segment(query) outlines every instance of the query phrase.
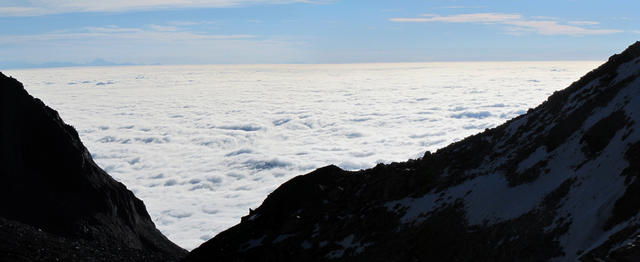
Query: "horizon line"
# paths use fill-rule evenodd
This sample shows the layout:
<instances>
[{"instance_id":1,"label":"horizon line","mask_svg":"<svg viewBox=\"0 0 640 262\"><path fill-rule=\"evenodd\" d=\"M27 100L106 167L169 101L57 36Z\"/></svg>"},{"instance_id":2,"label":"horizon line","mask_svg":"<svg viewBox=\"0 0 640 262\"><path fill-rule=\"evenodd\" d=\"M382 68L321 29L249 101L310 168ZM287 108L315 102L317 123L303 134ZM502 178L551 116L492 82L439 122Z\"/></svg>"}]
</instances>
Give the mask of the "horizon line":
<instances>
[{"instance_id":1,"label":"horizon line","mask_svg":"<svg viewBox=\"0 0 640 262\"><path fill-rule=\"evenodd\" d=\"M0 64L0 71L20 70L53 69L77 68L124 67L147 67L180 66L246 66L291 65L311 65L355 65L378 64L419 64L442 63L518 63L563 62L606 62L608 59L576 59L572 60L566 59L560 59L556 60L548 59L541 59L539 60L449 60L427 61L395 61L391 62L387 61L375 62L339 62L317 63L294 62L282 63L176 63L160 64L162 63L152 64L118 63L111 65L76 64L65 66L45 66L49 63L66 63L64 62L46 62L38 65L28 66L11 67L3 68Z\"/></svg>"}]
</instances>

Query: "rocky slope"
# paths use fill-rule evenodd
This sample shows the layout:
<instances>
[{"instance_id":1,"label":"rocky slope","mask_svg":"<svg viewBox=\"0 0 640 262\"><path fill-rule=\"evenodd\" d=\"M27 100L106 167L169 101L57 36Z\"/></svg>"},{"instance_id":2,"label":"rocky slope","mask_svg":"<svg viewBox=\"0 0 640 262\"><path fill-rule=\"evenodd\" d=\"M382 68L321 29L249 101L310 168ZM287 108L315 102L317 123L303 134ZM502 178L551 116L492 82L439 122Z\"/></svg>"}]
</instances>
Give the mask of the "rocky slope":
<instances>
[{"instance_id":1,"label":"rocky slope","mask_svg":"<svg viewBox=\"0 0 640 262\"><path fill-rule=\"evenodd\" d=\"M269 195L260 207L242 219L241 223L221 233L191 252L184 261L325 261L586 261L640 261L640 179L640 43L635 43L622 53L611 57L608 62L586 75L566 89L555 93L542 105L500 126L470 137L421 158L401 163L394 163L356 172L346 172L334 166L329 166L290 180Z\"/></svg>"},{"instance_id":2,"label":"rocky slope","mask_svg":"<svg viewBox=\"0 0 640 262\"><path fill-rule=\"evenodd\" d=\"M0 73L0 261L166 261L179 260L187 252L171 242L156 229L148 214L142 201L138 199L123 185L113 179L94 163L88 151L82 144L75 129L62 121L56 112L28 94L19 82Z\"/></svg>"}]
</instances>

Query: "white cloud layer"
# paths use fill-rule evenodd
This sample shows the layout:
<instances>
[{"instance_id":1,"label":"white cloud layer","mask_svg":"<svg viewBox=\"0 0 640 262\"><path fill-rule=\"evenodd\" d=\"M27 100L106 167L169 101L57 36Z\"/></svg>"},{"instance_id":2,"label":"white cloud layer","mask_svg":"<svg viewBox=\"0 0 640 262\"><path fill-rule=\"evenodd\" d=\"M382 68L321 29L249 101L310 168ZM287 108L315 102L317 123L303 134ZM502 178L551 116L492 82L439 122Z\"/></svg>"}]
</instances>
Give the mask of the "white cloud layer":
<instances>
[{"instance_id":1,"label":"white cloud layer","mask_svg":"<svg viewBox=\"0 0 640 262\"><path fill-rule=\"evenodd\" d=\"M403 22L424 23L435 22L458 23L471 23L494 24L506 25L508 33L520 33L531 32L546 35L571 35L575 36L584 35L599 35L619 33L623 30L611 29L603 29L586 27L600 24L598 22L590 21L572 21L565 24L551 19L531 18L527 18L519 14L495 13L473 13L469 14L462 14L446 16L442 16L435 14L425 14L420 17L412 18L392 18L388 21L395 22Z\"/></svg>"},{"instance_id":2,"label":"white cloud layer","mask_svg":"<svg viewBox=\"0 0 640 262\"><path fill-rule=\"evenodd\" d=\"M25 1L0 3L0 16L36 16L52 14L79 12L119 12L135 10L147 10L175 8L218 8L257 4L278 4L301 3L313 3L319 1L307 0L119 0L97 1L57 0L27 0Z\"/></svg>"},{"instance_id":3,"label":"white cloud layer","mask_svg":"<svg viewBox=\"0 0 640 262\"><path fill-rule=\"evenodd\" d=\"M77 129L82 140L100 166L144 200L154 222L163 233L182 247L191 249L223 230L235 224L279 185L291 178L328 164L335 164L349 170L371 167L380 162L404 161L499 124L538 104L554 91L564 87L595 66L598 62L531 62L479 63L417 63L395 64L183 66L155 66L43 69L5 72L23 82L29 92L60 112L62 118Z\"/></svg>"}]
</instances>

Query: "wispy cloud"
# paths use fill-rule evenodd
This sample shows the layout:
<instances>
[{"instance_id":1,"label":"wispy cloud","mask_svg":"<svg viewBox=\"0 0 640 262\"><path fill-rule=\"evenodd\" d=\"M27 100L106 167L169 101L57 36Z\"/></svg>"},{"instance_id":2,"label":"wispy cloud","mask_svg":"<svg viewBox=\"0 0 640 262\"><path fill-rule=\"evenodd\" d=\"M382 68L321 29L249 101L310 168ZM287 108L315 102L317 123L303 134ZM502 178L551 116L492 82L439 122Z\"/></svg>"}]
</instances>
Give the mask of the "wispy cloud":
<instances>
[{"instance_id":1,"label":"wispy cloud","mask_svg":"<svg viewBox=\"0 0 640 262\"><path fill-rule=\"evenodd\" d=\"M43 8L36 7L22 6L4 6L0 3L0 16L32 16L38 14L44 14L46 10Z\"/></svg>"},{"instance_id":2,"label":"wispy cloud","mask_svg":"<svg viewBox=\"0 0 640 262\"><path fill-rule=\"evenodd\" d=\"M541 20L550 20L554 21L561 20L556 17L548 16L531 16L530 19Z\"/></svg>"},{"instance_id":3,"label":"wispy cloud","mask_svg":"<svg viewBox=\"0 0 640 262\"><path fill-rule=\"evenodd\" d=\"M593 21L569 21L568 24L575 25L596 25L600 24L599 22Z\"/></svg>"},{"instance_id":4,"label":"wispy cloud","mask_svg":"<svg viewBox=\"0 0 640 262\"><path fill-rule=\"evenodd\" d=\"M99 27L86 27L81 31L85 31L89 33L101 34L118 33L138 33L143 32L143 30L139 28L124 28L111 25L113 26ZM67 32L73 30L66 30Z\"/></svg>"},{"instance_id":5,"label":"wispy cloud","mask_svg":"<svg viewBox=\"0 0 640 262\"><path fill-rule=\"evenodd\" d=\"M179 30L179 28L174 26L167 26L151 24L152 25L149 25L152 29L156 31L167 32L174 32Z\"/></svg>"},{"instance_id":6,"label":"wispy cloud","mask_svg":"<svg viewBox=\"0 0 640 262\"><path fill-rule=\"evenodd\" d=\"M515 26L515 30L536 32L543 35L599 35L619 33L623 31L620 30L612 29L598 29L586 28L572 25L568 25L560 24L555 21L545 21L523 20L513 21L506 24Z\"/></svg>"},{"instance_id":7,"label":"wispy cloud","mask_svg":"<svg viewBox=\"0 0 640 262\"><path fill-rule=\"evenodd\" d=\"M215 21L205 20L201 20L199 21L169 21L167 24L171 26L186 26L205 25L210 25L217 24L217 22Z\"/></svg>"},{"instance_id":8,"label":"wispy cloud","mask_svg":"<svg viewBox=\"0 0 640 262\"><path fill-rule=\"evenodd\" d=\"M448 6L443 6L439 8L446 9L471 9L486 8L486 6L474 6L456 5L452 5Z\"/></svg>"},{"instance_id":9,"label":"wispy cloud","mask_svg":"<svg viewBox=\"0 0 640 262\"><path fill-rule=\"evenodd\" d=\"M0 44L15 44L58 40L70 42L80 40L102 40L107 39L111 41L122 40L167 41L172 42L202 40L220 40L247 39L256 38L256 36L244 34L216 35L196 33L187 31L183 31L176 27L157 25L149 25L149 29L141 28L125 28L116 26L98 27L87 27L76 30L68 30L58 31L40 34L26 35L6 35L0 36Z\"/></svg>"},{"instance_id":10,"label":"wispy cloud","mask_svg":"<svg viewBox=\"0 0 640 262\"><path fill-rule=\"evenodd\" d=\"M307 0L119 0L97 1L59 0L27 0L17 3L0 3L0 17L21 16L38 16L52 14L80 12L121 12L135 10L171 9L182 8L215 8L232 7L256 4L278 4L301 3L323 3L327 1Z\"/></svg>"},{"instance_id":11,"label":"wispy cloud","mask_svg":"<svg viewBox=\"0 0 640 262\"><path fill-rule=\"evenodd\" d=\"M622 32L621 30L613 29L602 29L589 27L589 26L598 25L598 22L590 21L573 21L565 23L550 19L528 18L520 14L496 13L472 13L468 14L463 14L444 16L433 14L425 14L419 17L409 18L392 18L388 21L395 22L403 22L424 23L435 22L458 23L469 23L496 24L507 25L506 30L511 33L520 34L530 32L545 35L571 35L575 36L582 35L595 35L612 34Z\"/></svg>"},{"instance_id":12,"label":"wispy cloud","mask_svg":"<svg viewBox=\"0 0 640 262\"><path fill-rule=\"evenodd\" d=\"M513 20L521 19L523 17L518 14L485 13L475 13L473 14L464 14L449 16L442 16L434 14L425 14L418 18L391 18L390 21L395 22L439 22L462 23L488 23L503 22Z\"/></svg>"}]
</instances>

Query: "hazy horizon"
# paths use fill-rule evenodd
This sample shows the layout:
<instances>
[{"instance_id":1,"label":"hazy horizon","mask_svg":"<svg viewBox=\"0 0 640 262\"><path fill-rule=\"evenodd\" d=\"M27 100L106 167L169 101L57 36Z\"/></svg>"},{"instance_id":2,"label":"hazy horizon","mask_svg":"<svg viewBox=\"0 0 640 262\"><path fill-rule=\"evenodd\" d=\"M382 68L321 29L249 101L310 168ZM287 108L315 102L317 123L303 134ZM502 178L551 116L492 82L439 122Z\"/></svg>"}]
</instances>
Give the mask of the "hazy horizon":
<instances>
[{"instance_id":1,"label":"hazy horizon","mask_svg":"<svg viewBox=\"0 0 640 262\"><path fill-rule=\"evenodd\" d=\"M24 64L23 66L0 68L0 72L22 70L56 69L79 68L77 69L88 68L92 68L131 67L179 67L202 66L228 66L232 67L261 66L321 66L344 65L365 65L386 64L390 65L397 64L421 64L458 63L462 64L467 63L553 63L582 62L603 63L607 60L584 59L572 60L487 60L469 61L465 60L457 61L410 61L380 62L355 62L333 63L257 63L253 64L231 63L207 64L120 64L100 59L106 64L95 64L93 61L85 64L78 64L67 62L50 62L42 64L32 65Z\"/></svg>"}]
</instances>

